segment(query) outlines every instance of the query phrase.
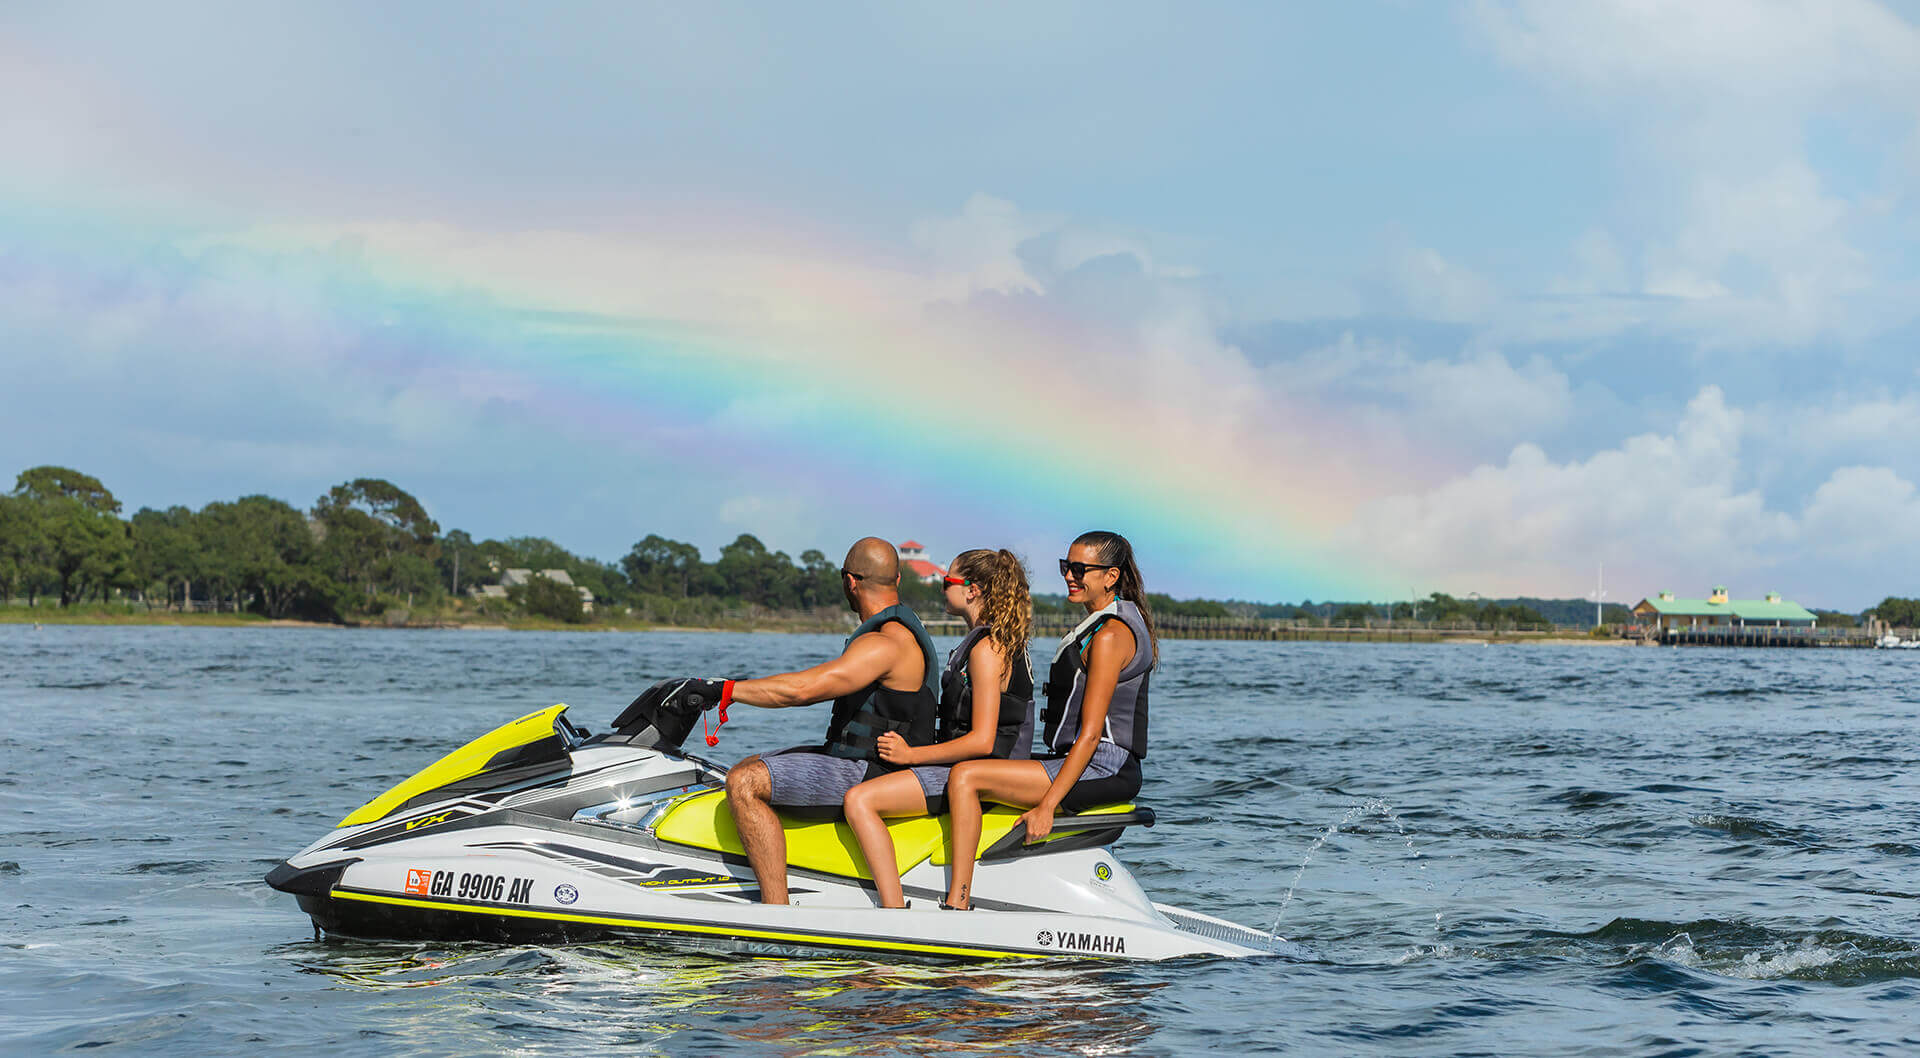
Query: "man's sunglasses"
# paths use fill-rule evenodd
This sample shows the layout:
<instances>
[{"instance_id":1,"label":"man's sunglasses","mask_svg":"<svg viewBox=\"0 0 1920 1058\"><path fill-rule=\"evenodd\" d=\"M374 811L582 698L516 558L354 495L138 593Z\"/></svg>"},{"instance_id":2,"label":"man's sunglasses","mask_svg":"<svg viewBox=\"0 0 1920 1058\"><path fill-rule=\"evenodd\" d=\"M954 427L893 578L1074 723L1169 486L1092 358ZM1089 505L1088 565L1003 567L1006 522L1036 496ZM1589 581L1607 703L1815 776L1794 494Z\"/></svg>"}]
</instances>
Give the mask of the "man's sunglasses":
<instances>
[{"instance_id":1,"label":"man's sunglasses","mask_svg":"<svg viewBox=\"0 0 1920 1058\"><path fill-rule=\"evenodd\" d=\"M1072 561L1065 558L1058 559L1060 574L1064 577L1070 574L1076 579L1083 579L1089 569L1119 569L1117 565L1087 563Z\"/></svg>"},{"instance_id":2,"label":"man's sunglasses","mask_svg":"<svg viewBox=\"0 0 1920 1058\"><path fill-rule=\"evenodd\" d=\"M867 575L856 573L843 567L838 571L844 576L851 577L857 582L866 579Z\"/></svg>"}]
</instances>

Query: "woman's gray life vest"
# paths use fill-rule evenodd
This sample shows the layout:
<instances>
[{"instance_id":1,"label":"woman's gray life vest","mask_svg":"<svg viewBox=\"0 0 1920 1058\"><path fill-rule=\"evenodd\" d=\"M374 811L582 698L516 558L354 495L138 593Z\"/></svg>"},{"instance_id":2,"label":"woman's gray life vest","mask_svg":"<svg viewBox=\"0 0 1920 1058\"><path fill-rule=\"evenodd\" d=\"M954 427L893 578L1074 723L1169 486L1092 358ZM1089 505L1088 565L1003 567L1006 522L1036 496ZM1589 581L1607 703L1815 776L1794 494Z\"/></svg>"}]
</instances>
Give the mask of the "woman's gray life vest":
<instances>
[{"instance_id":1,"label":"woman's gray life vest","mask_svg":"<svg viewBox=\"0 0 1920 1058\"><path fill-rule=\"evenodd\" d=\"M1024 650L1018 658L1007 659L1007 663L1014 666L1006 689L1001 692L991 757L1004 759L1028 759L1032 756L1033 714L1033 683L1030 663ZM941 681L942 690L937 741L943 743L963 737L971 730L973 692L968 662L974 647L992 631L989 625L974 627L950 654Z\"/></svg>"},{"instance_id":2,"label":"woman's gray life vest","mask_svg":"<svg viewBox=\"0 0 1920 1058\"><path fill-rule=\"evenodd\" d=\"M868 761L884 770L892 768L881 761L877 749L880 735L890 730L902 736L910 745L923 746L934 742L939 700L936 651L931 639L912 609L896 603L861 623L848 638L846 643L896 620L911 631L923 654L924 672L922 685L908 692L888 689L878 680L866 687L835 700L824 749L831 756Z\"/></svg>"},{"instance_id":3,"label":"woman's gray life vest","mask_svg":"<svg viewBox=\"0 0 1920 1058\"><path fill-rule=\"evenodd\" d=\"M1153 641L1138 607L1132 601L1118 599L1090 615L1063 639L1054 656L1044 691L1047 699L1042 740L1056 753L1067 753L1079 736L1087 675L1082 653L1098 629L1109 619L1122 619L1135 638L1135 654L1120 671L1100 740L1113 742L1140 760L1146 756L1147 747L1149 675L1154 664Z\"/></svg>"}]
</instances>

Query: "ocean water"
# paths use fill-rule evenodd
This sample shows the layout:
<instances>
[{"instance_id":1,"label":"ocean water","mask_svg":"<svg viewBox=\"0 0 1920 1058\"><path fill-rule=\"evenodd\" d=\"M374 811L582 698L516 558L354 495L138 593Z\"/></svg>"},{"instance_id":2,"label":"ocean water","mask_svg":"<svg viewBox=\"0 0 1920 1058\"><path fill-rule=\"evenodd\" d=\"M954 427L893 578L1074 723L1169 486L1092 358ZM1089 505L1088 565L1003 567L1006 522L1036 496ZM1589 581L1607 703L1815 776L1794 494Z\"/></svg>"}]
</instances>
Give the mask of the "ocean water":
<instances>
[{"instance_id":1,"label":"ocean water","mask_svg":"<svg viewBox=\"0 0 1920 1058\"><path fill-rule=\"evenodd\" d=\"M1284 933L1305 955L1234 962L933 967L875 962L718 959L634 946L515 947L318 940L291 898L265 888L263 874L386 786L497 723L559 700L597 730L646 684L672 674L761 673L811 664L839 647L826 636L45 627L0 626L0 1052L258 1055L268 1051L355 1054L860 1054L1001 1052L1023 1054L1907 1054L1920 1047L1920 662L1915 652L1167 642L1154 687L1154 738L1142 800L1158 809L1159 826L1127 833L1118 854L1158 898ZM813 737L825 711L740 709L713 755L727 759Z\"/></svg>"}]
</instances>

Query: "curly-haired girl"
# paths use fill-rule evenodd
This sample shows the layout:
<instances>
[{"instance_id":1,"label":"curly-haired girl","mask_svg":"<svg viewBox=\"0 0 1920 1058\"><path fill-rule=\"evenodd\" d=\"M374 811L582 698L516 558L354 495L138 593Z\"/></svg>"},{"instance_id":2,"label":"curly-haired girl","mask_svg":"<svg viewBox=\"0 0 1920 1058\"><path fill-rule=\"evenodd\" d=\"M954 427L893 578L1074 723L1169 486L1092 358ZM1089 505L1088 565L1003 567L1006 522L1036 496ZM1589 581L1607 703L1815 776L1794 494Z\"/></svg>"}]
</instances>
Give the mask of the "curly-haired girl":
<instances>
[{"instance_id":1,"label":"curly-haired girl","mask_svg":"<svg viewBox=\"0 0 1920 1058\"><path fill-rule=\"evenodd\" d=\"M883 907L906 907L892 841L882 817L944 812L946 781L954 763L977 758L1025 759L1031 756L1034 686L1028 650L1033 611L1026 572L1018 558L1009 551L976 549L958 555L944 580L944 602L947 612L964 620L968 631L950 656L943 677L937 742L917 748L891 732L880 737L878 751L884 762L905 768L856 785L844 797L845 816L860 842Z\"/></svg>"}]
</instances>

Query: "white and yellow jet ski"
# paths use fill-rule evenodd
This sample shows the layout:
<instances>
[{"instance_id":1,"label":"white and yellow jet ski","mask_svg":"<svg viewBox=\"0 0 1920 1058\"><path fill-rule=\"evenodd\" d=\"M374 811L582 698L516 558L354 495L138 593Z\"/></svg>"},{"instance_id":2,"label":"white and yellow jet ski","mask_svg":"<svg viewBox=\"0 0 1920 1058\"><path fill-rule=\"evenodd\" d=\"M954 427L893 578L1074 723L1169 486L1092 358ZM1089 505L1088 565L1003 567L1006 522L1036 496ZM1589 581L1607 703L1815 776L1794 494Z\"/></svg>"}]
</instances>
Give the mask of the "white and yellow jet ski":
<instances>
[{"instance_id":1,"label":"white and yellow jet ski","mask_svg":"<svg viewBox=\"0 0 1920 1058\"><path fill-rule=\"evenodd\" d=\"M350 814L333 831L267 874L268 885L296 896L318 929L353 937L563 941L614 938L761 955L876 955L942 960L1055 958L1157 960L1186 956L1252 956L1274 952L1283 942L1268 933L1151 901L1110 848L1127 826L1152 826L1152 810L1126 803L1061 814L1048 840L1029 846L1014 810L993 808L985 817L970 913L937 909L948 883L949 821L945 816L910 817L889 822L909 909L881 909L857 840L844 822L785 819L791 904L763 906L724 798L723 767L678 748L698 716L658 715L642 699L620 716L611 733L591 736L567 719L564 704L528 714L456 750Z\"/></svg>"}]
</instances>

